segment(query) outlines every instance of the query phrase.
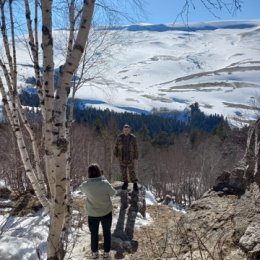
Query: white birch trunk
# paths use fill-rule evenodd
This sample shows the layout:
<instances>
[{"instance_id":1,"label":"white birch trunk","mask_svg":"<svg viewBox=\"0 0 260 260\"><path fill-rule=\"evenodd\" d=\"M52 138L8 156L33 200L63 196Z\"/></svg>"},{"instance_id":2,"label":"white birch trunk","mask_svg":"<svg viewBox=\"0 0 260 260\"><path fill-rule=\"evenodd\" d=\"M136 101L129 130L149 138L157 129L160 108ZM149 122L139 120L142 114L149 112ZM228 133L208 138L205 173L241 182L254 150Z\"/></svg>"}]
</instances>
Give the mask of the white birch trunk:
<instances>
[{"instance_id":1,"label":"white birch trunk","mask_svg":"<svg viewBox=\"0 0 260 260\"><path fill-rule=\"evenodd\" d=\"M24 0L25 7L30 49L31 51L37 88L39 92L40 103L43 122L42 126L43 130L42 134L44 143L44 166L48 183L45 185L43 171L41 167L40 149L33 131L21 106L17 91L17 71L15 41L15 35L12 2L11 0L6 1L0 0L1 24L1 30L5 53L8 63L7 67L0 58L0 66L4 74L6 88L0 77L0 90L7 116L13 130L24 167L27 175L37 196L45 209L49 212L50 218L50 226L49 230L47 259L52 260L62 260L64 257L64 251L62 237L62 230L69 227L70 217L70 173L71 169L70 164L70 136L71 118L66 122L66 114L68 94L70 90L72 77L78 67L86 46L95 5L95 0L84 0L82 4L82 10L74 18L75 0L71 0L70 5L70 18L71 22L69 38L67 49L66 61L60 69L60 75L56 94L54 91L54 67L52 27L52 0L41 1L42 19L42 39L43 61L43 80L40 74L38 42L38 0L34 0L35 32L33 33L31 18L30 4L28 0ZM31 148L33 155L31 159L25 143L24 134L24 130L29 134ZM75 23L78 15L81 15L80 26L74 43ZM9 7L9 13L10 33L7 32L6 19L7 14L4 9ZM50 197L48 200L47 187L49 188ZM12 40L10 42L8 38L9 34Z\"/></svg>"},{"instance_id":2,"label":"white birch trunk","mask_svg":"<svg viewBox=\"0 0 260 260\"><path fill-rule=\"evenodd\" d=\"M52 23L52 1L42 1L42 18L43 22L42 31L42 38L43 60L43 87L44 85L43 93L44 99L43 99L45 119L43 123L44 133L45 164L45 168L48 180L51 196L52 203L54 206L55 194L55 166L54 157L52 149L53 138L52 117L52 112L54 101L54 73L53 50Z\"/></svg>"},{"instance_id":3,"label":"white birch trunk","mask_svg":"<svg viewBox=\"0 0 260 260\"><path fill-rule=\"evenodd\" d=\"M23 135L18 117L17 113L16 111L12 111L8 102L4 87L1 78L0 81L0 90L2 97L2 99L8 119L10 123L14 133L22 161L25 169L26 174L30 181L37 197L47 212L48 212L50 208L50 204L48 200L47 201L47 196L46 191L44 187L38 180L35 173L35 170L31 164L27 149L25 144Z\"/></svg>"},{"instance_id":4,"label":"white birch trunk","mask_svg":"<svg viewBox=\"0 0 260 260\"><path fill-rule=\"evenodd\" d=\"M65 64L60 69L60 76L54 102L52 113L53 116L52 121L53 128L52 129L52 149L55 163L54 167L55 175L54 211L51 216L51 220L48 241L48 259L63 259L64 253L61 238L62 232L65 222L65 212L66 208L67 192L69 192L68 185L70 173L65 172L71 169L66 167L70 156L68 156L69 152L68 140L66 138L66 117L67 99L70 89L72 76L79 64L87 41L94 9L95 1L91 0L92 1L84 1L82 15L79 32L71 52L68 56ZM43 20L44 22L46 18L48 22L45 27L49 26L50 14L50 9L47 14L42 7L43 13L43 17L46 16ZM46 30L50 35L50 29ZM43 22L43 27L46 25Z\"/></svg>"}]
</instances>

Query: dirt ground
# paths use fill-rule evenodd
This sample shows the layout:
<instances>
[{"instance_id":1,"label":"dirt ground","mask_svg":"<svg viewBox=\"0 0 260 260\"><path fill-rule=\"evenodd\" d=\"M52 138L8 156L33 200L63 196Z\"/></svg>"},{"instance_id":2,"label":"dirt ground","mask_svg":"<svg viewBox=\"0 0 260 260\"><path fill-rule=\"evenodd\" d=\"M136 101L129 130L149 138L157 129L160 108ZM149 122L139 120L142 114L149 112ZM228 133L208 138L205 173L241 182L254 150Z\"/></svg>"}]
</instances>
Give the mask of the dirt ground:
<instances>
[{"instance_id":1,"label":"dirt ground","mask_svg":"<svg viewBox=\"0 0 260 260\"><path fill-rule=\"evenodd\" d=\"M118 255L115 251L111 250L111 260L115 259L134 260L147 260L164 259L162 252L162 246L160 246L161 242L165 240L165 236L168 230L176 224L180 217L181 217L182 213L176 211L164 205L153 205L151 206L147 206L147 212L153 220L151 224L142 226L135 230L133 241L134 240L138 242L138 247L136 252L130 254L126 252L122 255L122 254ZM87 258L84 259L90 259L90 252L86 252ZM99 259L103 259L101 255Z\"/></svg>"},{"instance_id":2,"label":"dirt ground","mask_svg":"<svg viewBox=\"0 0 260 260\"><path fill-rule=\"evenodd\" d=\"M147 211L153 219L153 223L150 225L144 226L139 229L135 231L134 239L138 241L138 249L135 253L130 255L126 255L124 259L139 260L157 259L161 259L162 250L159 248L159 244L163 241L165 241L165 236L168 230L176 224L182 214L173 210L167 206L163 205L157 205L159 206L152 205L147 207Z\"/></svg>"}]
</instances>

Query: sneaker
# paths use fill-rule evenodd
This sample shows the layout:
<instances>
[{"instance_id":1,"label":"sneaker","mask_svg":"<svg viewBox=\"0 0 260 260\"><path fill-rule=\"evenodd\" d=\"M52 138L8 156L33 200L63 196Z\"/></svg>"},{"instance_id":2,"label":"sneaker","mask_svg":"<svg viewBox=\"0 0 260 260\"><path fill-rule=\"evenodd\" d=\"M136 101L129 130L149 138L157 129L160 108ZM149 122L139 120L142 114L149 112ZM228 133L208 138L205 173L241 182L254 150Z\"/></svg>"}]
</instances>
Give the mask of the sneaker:
<instances>
[{"instance_id":1,"label":"sneaker","mask_svg":"<svg viewBox=\"0 0 260 260\"><path fill-rule=\"evenodd\" d=\"M92 252L92 260L96 260L99 259L99 252L98 251L96 252Z\"/></svg>"},{"instance_id":2,"label":"sneaker","mask_svg":"<svg viewBox=\"0 0 260 260\"><path fill-rule=\"evenodd\" d=\"M128 182L124 182L122 186L122 190L127 190L128 186Z\"/></svg>"},{"instance_id":3,"label":"sneaker","mask_svg":"<svg viewBox=\"0 0 260 260\"><path fill-rule=\"evenodd\" d=\"M138 191L138 186L136 182L133 184L133 189L134 191Z\"/></svg>"},{"instance_id":4,"label":"sneaker","mask_svg":"<svg viewBox=\"0 0 260 260\"><path fill-rule=\"evenodd\" d=\"M103 260L110 260L110 256L109 252L104 252L103 256Z\"/></svg>"}]
</instances>

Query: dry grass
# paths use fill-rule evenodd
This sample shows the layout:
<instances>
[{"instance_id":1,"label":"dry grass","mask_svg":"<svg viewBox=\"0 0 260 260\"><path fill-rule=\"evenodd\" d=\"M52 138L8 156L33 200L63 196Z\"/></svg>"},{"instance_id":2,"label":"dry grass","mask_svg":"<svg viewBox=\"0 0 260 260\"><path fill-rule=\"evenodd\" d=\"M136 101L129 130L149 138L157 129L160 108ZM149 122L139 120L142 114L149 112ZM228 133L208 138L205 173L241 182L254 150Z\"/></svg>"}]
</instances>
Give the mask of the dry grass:
<instances>
[{"instance_id":1,"label":"dry grass","mask_svg":"<svg viewBox=\"0 0 260 260\"><path fill-rule=\"evenodd\" d=\"M173 210L168 207L164 205L159 205L157 206L148 206L147 211L150 215L153 220L152 224L147 226L143 226L139 229L135 230L134 239L138 241L139 246L137 251L133 254L125 255L124 259L138 260L157 259L163 259L162 256L168 252L164 252L165 249L162 243L168 243L167 238L167 232L171 227L175 226L179 219L182 214Z\"/></svg>"}]
</instances>

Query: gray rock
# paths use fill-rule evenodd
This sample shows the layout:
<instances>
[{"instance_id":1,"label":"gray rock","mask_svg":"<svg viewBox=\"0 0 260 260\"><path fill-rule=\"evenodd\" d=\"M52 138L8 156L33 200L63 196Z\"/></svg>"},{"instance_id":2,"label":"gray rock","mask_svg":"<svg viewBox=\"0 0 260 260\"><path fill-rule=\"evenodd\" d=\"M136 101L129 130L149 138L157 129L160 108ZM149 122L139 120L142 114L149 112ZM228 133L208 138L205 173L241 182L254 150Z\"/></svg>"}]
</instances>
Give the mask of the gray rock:
<instances>
[{"instance_id":1,"label":"gray rock","mask_svg":"<svg viewBox=\"0 0 260 260\"><path fill-rule=\"evenodd\" d=\"M217 179L213 188L204 194L202 198L192 203L190 208L187 213L182 216L176 227L172 227L169 233L168 242L171 246L166 249L173 252L178 255L178 259L191 259L195 260L208 259L235 260L260 260L260 190L259 186L260 172L260 152L255 139L260 140L260 119L250 128L248 135L247 145L244 156L234 169L229 172L223 172Z\"/></svg>"},{"instance_id":2,"label":"gray rock","mask_svg":"<svg viewBox=\"0 0 260 260\"><path fill-rule=\"evenodd\" d=\"M239 243L241 247L247 251L249 251L253 250L256 245L260 246L260 223L251 223L247 228L244 234L240 239Z\"/></svg>"}]
</instances>

